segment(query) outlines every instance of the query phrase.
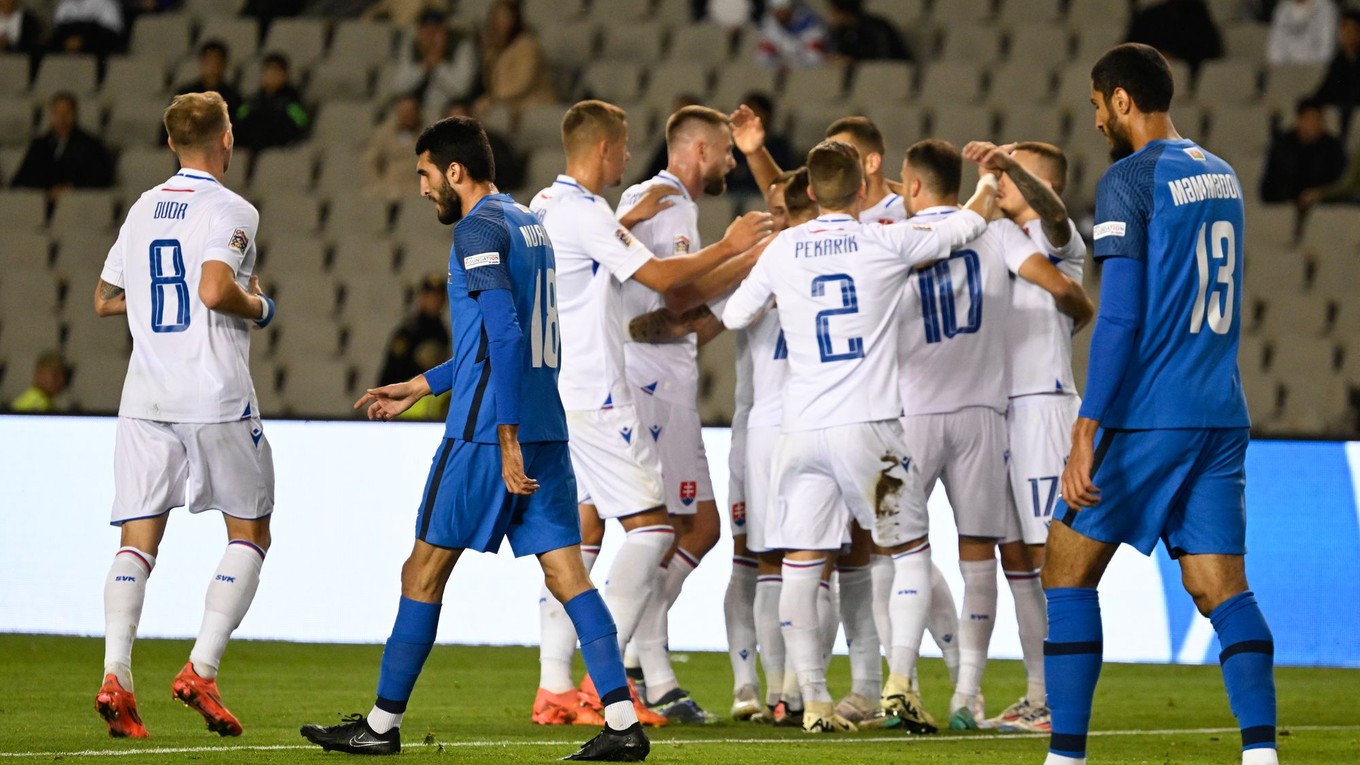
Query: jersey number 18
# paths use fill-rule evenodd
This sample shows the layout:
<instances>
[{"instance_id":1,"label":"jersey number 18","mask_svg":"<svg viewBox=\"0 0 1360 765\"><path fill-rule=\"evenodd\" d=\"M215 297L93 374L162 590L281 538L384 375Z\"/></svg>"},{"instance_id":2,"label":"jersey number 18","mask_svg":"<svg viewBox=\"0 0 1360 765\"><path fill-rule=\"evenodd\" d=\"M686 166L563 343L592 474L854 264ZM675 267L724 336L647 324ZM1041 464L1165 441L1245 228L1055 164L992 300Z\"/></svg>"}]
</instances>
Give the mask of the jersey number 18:
<instances>
[{"instance_id":1,"label":"jersey number 18","mask_svg":"<svg viewBox=\"0 0 1360 765\"><path fill-rule=\"evenodd\" d=\"M556 369L559 365L559 356L558 315L555 274L555 269L538 269L534 281L534 304L532 314L532 325L530 334L531 352L531 363L534 368L548 367Z\"/></svg>"}]
</instances>

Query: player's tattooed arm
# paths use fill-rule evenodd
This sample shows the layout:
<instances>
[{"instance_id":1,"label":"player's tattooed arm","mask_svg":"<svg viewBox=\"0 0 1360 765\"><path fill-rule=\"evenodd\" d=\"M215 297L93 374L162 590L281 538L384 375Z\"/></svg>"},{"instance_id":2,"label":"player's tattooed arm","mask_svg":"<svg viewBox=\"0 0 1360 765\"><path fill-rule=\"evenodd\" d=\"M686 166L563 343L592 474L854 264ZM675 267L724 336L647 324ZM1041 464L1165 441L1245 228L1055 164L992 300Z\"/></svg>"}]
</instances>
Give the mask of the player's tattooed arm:
<instances>
[{"instance_id":1,"label":"player's tattooed arm","mask_svg":"<svg viewBox=\"0 0 1360 765\"><path fill-rule=\"evenodd\" d=\"M126 297L124 289L101 279L96 289L94 297L94 306L96 314L101 317L105 317L117 315L122 315L126 313Z\"/></svg>"},{"instance_id":2,"label":"player's tattooed arm","mask_svg":"<svg viewBox=\"0 0 1360 765\"><path fill-rule=\"evenodd\" d=\"M698 325L705 317L713 318L711 311L707 305L703 305L681 314L674 313L664 308L636 317L629 324L629 333L632 341L653 344L676 342L698 330Z\"/></svg>"},{"instance_id":3,"label":"player's tattooed arm","mask_svg":"<svg viewBox=\"0 0 1360 765\"><path fill-rule=\"evenodd\" d=\"M703 346L715 338L726 329L719 318L715 316L711 312L706 316L702 317L694 322L694 326L697 337L698 346Z\"/></svg>"},{"instance_id":4,"label":"player's tattooed arm","mask_svg":"<svg viewBox=\"0 0 1360 765\"><path fill-rule=\"evenodd\" d=\"M1065 205L1052 187L1029 172L1012 157L1013 144L998 146L986 141L974 141L965 146L963 152L964 157L979 164L982 169L1004 172L1015 185L1028 204L1040 218L1042 228L1050 243L1057 247L1065 246L1072 236Z\"/></svg>"}]
</instances>

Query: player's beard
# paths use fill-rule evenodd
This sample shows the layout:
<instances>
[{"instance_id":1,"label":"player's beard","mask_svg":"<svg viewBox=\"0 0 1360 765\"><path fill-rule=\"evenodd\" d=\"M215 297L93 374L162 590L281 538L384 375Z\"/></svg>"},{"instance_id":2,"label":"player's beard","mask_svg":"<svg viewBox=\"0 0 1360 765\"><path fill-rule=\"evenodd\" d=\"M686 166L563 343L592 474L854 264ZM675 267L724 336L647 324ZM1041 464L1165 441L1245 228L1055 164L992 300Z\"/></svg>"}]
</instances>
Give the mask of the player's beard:
<instances>
[{"instance_id":1,"label":"player's beard","mask_svg":"<svg viewBox=\"0 0 1360 765\"><path fill-rule=\"evenodd\" d=\"M442 185L432 190L432 197L436 206L437 218L441 224L450 225L457 223L463 215L461 205L461 200L445 180Z\"/></svg>"},{"instance_id":2,"label":"player's beard","mask_svg":"<svg viewBox=\"0 0 1360 765\"><path fill-rule=\"evenodd\" d=\"M726 189L726 172L721 171L713 177L704 178L703 193L708 196L719 196L725 193Z\"/></svg>"},{"instance_id":3,"label":"player's beard","mask_svg":"<svg viewBox=\"0 0 1360 765\"><path fill-rule=\"evenodd\" d=\"M1110 146L1109 153L1112 161L1118 161L1134 153L1134 148L1130 139L1121 122L1111 113L1108 121L1103 128Z\"/></svg>"}]
</instances>

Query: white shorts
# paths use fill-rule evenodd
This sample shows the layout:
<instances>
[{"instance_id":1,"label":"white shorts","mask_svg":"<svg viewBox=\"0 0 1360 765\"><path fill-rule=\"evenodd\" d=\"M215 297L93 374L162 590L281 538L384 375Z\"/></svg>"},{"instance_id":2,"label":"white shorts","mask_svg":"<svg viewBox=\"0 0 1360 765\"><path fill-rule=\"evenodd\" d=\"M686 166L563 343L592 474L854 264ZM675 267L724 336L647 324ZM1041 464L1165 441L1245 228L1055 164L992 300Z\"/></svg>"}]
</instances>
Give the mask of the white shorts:
<instances>
[{"instance_id":1,"label":"white shorts","mask_svg":"<svg viewBox=\"0 0 1360 765\"><path fill-rule=\"evenodd\" d=\"M1052 513L1061 494L1061 478L1071 447L1071 428L1078 415L1081 399L1078 395L1040 394L1012 398L1006 417L1010 445L1009 482L1014 507L1019 508L1004 541L1022 541L1032 545L1045 544Z\"/></svg>"},{"instance_id":2,"label":"white shorts","mask_svg":"<svg viewBox=\"0 0 1360 765\"><path fill-rule=\"evenodd\" d=\"M620 518L664 506L660 465L649 435L640 424L632 405L624 405L607 409L566 411L570 457L578 488L578 504L593 504L601 518Z\"/></svg>"},{"instance_id":3,"label":"white shorts","mask_svg":"<svg viewBox=\"0 0 1360 765\"><path fill-rule=\"evenodd\" d=\"M747 503L747 474L746 470L747 454L747 427L734 423L731 432L731 441L729 453L729 480L728 495L730 528L732 536L745 536L748 530Z\"/></svg>"},{"instance_id":4,"label":"white shorts","mask_svg":"<svg viewBox=\"0 0 1360 765\"><path fill-rule=\"evenodd\" d=\"M644 392L636 396L635 403L637 414L654 446L660 461L667 511L673 515L694 515L699 502L715 500L702 435L702 427L697 409L668 403Z\"/></svg>"},{"instance_id":5,"label":"white shorts","mask_svg":"<svg viewBox=\"0 0 1360 765\"><path fill-rule=\"evenodd\" d=\"M220 423L169 423L122 417L117 420L114 465L115 496L111 520L112 525L161 515L176 507L187 507L192 514L213 509L236 518L252 520L271 515L274 505L274 473L271 448L258 417Z\"/></svg>"},{"instance_id":6,"label":"white shorts","mask_svg":"<svg viewBox=\"0 0 1360 765\"><path fill-rule=\"evenodd\" d=\"M1004 415L988 407L975 406L944 414L909 415L901 419L908 453L914 458L913 468L920 470L923 497L928 497L938 480L943 482L953 512L958 533L963 536L1001 539L1006 536L1009 518L1015 516L1008 506L1007 475L1007 438Z\"/></svg>"},{"instance_id":7,"label":"white shorts","mask_svg":"<svg viewBox=\"0 0 1360 765\"><path fill-rule=\"evenodd\" d=\"M875 543L890 548L928 535L925 495L919 485L919 477L903 443L900 424L895 421L880 421L781 434L774 451L772 489L777 494L768 523L766 545L771 549L798 550L841 550L851 519L872 532Z\"/></svg>"},{"instance_id":8,"label":"white shorts","mask_svg":"<svg viewBox=\"0 0 1360 765\"><path fill-rule=\"evenodd\" d=\"M746 438L746 474L747 480L746 509L747 549L752 552L766 552L773 549L770 545L770 527L774 514L775 495L772 480L774 455L781 433L778 427L748 428Z\"/></svg>"}]
</instances>

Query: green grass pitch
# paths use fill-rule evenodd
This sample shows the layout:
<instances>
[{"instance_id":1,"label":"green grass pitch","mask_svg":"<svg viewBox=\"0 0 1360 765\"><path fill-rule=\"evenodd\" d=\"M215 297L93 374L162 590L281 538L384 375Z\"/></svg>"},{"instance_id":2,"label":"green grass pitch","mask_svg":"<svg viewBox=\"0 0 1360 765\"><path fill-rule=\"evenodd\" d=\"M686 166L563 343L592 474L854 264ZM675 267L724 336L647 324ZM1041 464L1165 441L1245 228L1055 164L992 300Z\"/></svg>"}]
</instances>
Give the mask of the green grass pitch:
<instances>
[{"instance_id":1,"label":"green grass pitch","mask_svg":"<svg viewBox=\"0 0 1360 765\"><path fill-rule=\"evenodd\" d=\"M152 737L145 741L110 740L92 705L103 659L100 639L0 634L0 764L61 761L128 763L342 763L352 757L313 749L297 733L302 722L334 723L339 713L366 712L371 704L382 647L375 645L326 645L239 641L229 647L220 680L225 700L246 726L242 737L227 740L205 731L201 718L171 698L169 683L188 656L188 641L142 640L135 645L135 669L140 710ZM532 648L436 646L424 670L405 721L403 761L462 763L549 763L568 753L595 732L586 728L544 728L527 720L537 680L537 651ZM1106 664L1096 700L1090 756L1092 764L1239 763L1237 734L1217 668ZM792 730L729 722L705 728L670 727L653 733L652 763L733 763L948 763L1001 765L1042 763L1046 742L1043 737L974 733L913 737L881 731L814 737ZM1277 670L1283 763L1360 763L1360 721L1356 717L1360 670L1281 668ZM730 703L730 669L725 654L676 654L677 673L701 704L724 714ZM985 682L989 714L1000 709L1024 692L1019 662L992 662ZM921 668L926 700L935 716L944 718L948 695L944 666L937 660L926 660ZM833 690L848 685L847 659L837 656L831 665Z\"/></svg>"}]
</instances>

